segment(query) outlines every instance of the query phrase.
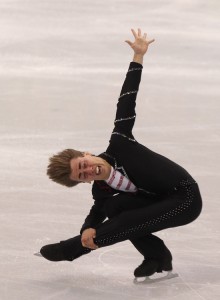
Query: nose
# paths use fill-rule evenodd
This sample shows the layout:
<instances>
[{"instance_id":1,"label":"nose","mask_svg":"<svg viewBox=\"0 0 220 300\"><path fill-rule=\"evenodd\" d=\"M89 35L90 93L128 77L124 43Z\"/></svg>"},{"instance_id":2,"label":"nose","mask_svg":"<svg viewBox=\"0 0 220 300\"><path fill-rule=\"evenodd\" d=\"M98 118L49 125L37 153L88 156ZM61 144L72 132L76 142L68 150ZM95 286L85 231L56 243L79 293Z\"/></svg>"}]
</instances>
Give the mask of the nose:
<instances>
[{"instance_id":1,"label":"nose","mask_svg":"<svg viewBox=\"0 0 220 300\"><path fill-rule=\"evenodd\" d=\"M93 167L91 166L86 166L88 167L84 168L84 172L89 173L89 174L93 172Z\"/></svg>"}]
</instances>

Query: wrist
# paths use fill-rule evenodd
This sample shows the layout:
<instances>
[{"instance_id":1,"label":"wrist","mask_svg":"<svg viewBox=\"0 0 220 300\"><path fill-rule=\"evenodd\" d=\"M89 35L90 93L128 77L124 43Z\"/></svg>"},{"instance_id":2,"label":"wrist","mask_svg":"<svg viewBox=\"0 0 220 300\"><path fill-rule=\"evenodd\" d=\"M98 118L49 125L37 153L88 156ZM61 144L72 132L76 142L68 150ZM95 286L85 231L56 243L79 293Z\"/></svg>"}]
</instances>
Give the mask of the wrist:
<instances>
[{"instance_id":1,"label":"wrist","mask_svg":"<svg viewBox=\"0 0 220 300\"><path fill-rule=\"evenodd\" d=\"M138 64L143 64L143 60L144 56L143 54L138 54L134 53L133 60L133 62L140 63Z\"/></svg>"}]
</instances>

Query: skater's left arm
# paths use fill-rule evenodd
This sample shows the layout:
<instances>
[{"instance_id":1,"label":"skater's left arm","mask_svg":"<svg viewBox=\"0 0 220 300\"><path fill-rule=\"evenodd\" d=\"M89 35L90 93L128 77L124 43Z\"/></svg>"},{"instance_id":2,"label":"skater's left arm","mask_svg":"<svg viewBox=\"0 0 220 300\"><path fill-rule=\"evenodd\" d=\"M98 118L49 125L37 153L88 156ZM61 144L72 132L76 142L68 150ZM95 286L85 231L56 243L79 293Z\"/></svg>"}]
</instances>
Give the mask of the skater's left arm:
<instances>
[{"instance_id":1,"label":"skater's left arm","mask_svg":"<svg viewBox=\"0 0 220 300\"><path fill-rule=\"evenodd\" d=\"M89 228L94 228L92 227L104 221L106 217L106 215L104 211L103 212L102 202L100 201L95 200L93 205L91 208L89 213L85 219L84 223L81 228L80 233L81 235L83 232L83 231Z\"/></svg>"},{"instance_id":2,"label":"skater's left arm","mask_svg":"<svg viewBox=\"0 0 220 300\"><path fill-rule=\"evenodd\" d=\"M133 61L130 63L128 71L124 82L121 91L120 96L118 100L117 107L115 122L114 121L115 126L112 134L118 134L125 135L132 138L132 131L134 124L136 115L135 110L136 103L136 99L139 87L143 65L143 59L148 49L149 44L151 44L155 39L149 40L147 39L147 35L148 34L144 33L143 37L139 28L137 34L132 28L132 32L136 41L132 42L127 40L125 42L129 44L134 51Z\"/></svg>"}]
</instances>

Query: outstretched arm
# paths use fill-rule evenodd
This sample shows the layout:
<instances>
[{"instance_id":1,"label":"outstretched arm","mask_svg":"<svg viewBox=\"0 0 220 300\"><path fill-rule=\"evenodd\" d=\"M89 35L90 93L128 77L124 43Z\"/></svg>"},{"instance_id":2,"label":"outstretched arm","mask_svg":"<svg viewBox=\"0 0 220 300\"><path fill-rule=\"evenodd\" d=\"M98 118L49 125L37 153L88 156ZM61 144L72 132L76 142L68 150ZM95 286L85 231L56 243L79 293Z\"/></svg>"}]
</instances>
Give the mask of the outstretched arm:
<instances>
[{"instance_id":1,"label":"outstretched arm","mask_svg":"<svg viewBox=\"0 0 220 300\"><path fill-rule=\"evenodd\" d=\"M142 37L140 28L136 34L135 29L131 29L135 39L134 43L128 40L125 41L134 51L133 61L131 62L124 82L122 88L119 99L118 100L116 116L115 121L115 126L113 131L113 135L121 135L127 137L132 138L132 131L136 116L135 111L136 100L137 94L139 87L139 85L141 78L143 59L147 51L149 46L155 39L148 40L145 32Z\"/></svg>"}]
</instances>

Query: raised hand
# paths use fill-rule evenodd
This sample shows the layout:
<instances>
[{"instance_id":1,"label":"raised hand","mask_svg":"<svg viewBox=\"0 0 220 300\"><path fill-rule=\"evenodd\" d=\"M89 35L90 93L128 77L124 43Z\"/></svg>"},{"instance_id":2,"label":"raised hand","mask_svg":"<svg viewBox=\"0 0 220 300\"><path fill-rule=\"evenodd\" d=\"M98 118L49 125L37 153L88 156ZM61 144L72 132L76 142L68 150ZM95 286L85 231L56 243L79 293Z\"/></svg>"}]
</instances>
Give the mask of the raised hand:
<instances>
[{"instance_id":1,"label":"raised hand","mask_svg":"<svg viewBox=\"0 0 220 300\"><path fill-rule=\"evenodd\" d=\"M135 40L134 43L128 40L124 41L129 44L132 49L133 49L135 54L139 55L143 55L147 52L149 44L150 44L156 40L154 39L147 39L147 35L145 32L142 36L140 27L139 29L138 27L138 32L136 33L134 29L131 29L132 32L134 36Z\"/></svg>"}]
</instances>

